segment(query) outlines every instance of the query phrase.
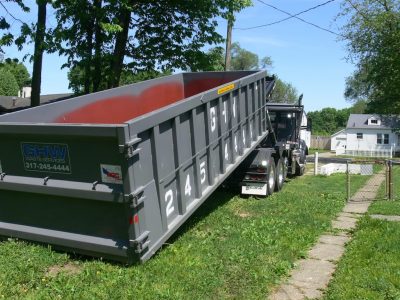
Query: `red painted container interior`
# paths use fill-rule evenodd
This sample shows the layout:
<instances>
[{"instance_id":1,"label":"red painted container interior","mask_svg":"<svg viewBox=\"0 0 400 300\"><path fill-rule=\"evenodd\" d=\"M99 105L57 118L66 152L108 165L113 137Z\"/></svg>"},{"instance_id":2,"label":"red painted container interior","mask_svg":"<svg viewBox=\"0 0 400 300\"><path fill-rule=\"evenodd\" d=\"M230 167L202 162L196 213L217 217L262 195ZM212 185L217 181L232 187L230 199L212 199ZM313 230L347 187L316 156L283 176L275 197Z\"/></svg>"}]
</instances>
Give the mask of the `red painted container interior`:
<instances>
[{"instance_id":1,"label":"red painted container interior","mask_svg":"<svg viewBox=\"0 0 400 300\"><path fill-rule=\"evenodd\" d=\"M54 123L78 123L101 124L120 124L125 122L174 103L200 93L235 80L240 76L231 75L220 78L204 78L196 80L192 80L184 84L180 82L168 82L160 83L143 90L141 93L134 95L127 94L108 98L101 99L95 102L85 105L63 114L54 119Z\"/></svg>"}]
</instances>

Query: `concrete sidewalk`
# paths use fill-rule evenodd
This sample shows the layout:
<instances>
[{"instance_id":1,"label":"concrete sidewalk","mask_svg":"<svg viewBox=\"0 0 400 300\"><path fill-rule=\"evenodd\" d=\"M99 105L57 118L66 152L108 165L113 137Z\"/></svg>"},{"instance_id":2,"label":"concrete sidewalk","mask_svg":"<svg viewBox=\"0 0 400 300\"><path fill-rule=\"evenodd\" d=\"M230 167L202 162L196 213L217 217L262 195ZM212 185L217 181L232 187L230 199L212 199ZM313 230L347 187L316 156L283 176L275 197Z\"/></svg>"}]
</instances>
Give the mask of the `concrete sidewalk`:
<instances>
[{"instance_id":1,"label":"concrete sidewalk","mask_svg":"<svg viewBox=\"0 0 400 300\"><path fill-rule=\"evenodd\" d=\"M385 173L378 173L369 179L367 183L358 191L346 205L343 210L336 219L332 221L332 228L341 231L337 234L326 234L321 236L315 246L309 251L306 259L302 259L297 264L299 267L293 270L287 282L278 287L270 296L269 299L274 300L287 300L316 299L321 298L331 279L336 269L336 264L342 256L345 250L345 244L351 240L350 231L355 229L358 219L367 212L369 206L376 196L379 187L385 180Z\"/></svg>"}]
</instances>

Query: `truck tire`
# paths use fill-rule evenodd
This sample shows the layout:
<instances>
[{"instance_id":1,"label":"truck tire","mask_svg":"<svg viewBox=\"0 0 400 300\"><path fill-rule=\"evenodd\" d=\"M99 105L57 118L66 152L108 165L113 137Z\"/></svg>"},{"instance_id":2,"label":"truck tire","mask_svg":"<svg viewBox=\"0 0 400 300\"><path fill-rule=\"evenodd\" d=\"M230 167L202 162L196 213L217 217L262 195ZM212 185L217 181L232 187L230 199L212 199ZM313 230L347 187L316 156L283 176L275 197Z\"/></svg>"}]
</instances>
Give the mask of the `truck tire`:
<instances>
[{"instance_id":1,"label":"truck tire","mask_svg":"<svg viewBox=\"0 0 400 300\"><path fill-rule=\"evenodd\" d=\"M278 191L282 189L285 179L285 168L282 157L281 158L277 160L276 167L276 176L275 191Z\"/></svg>"},{"instance_id":2,"label":"truck tire","mask_svg":"<svg viewBox=\"0 0 400 300\"><path fill-rule=\"evenodd\" d=\"M304 175L305 171L305 166L304 164L301 166L297 164L296 165L296 174L294 175L299 176L300 176Z\"/></svg>"},{"instance_id":3,"label":"truck tire","mask_svg":"<svg viewBox=\"0 0 400 300\"><path fill-rule=\"evenodd\" d=\"M284 173L284 181L286 181L288 173L288 166L289 164L288 157L285 156L281 159L283 159Z\"/></svg>"},{"instance_id":4,"label":"truck tire","mask_svg":"<svg viewBox=\"0 0 400 300\"><path fill-rule=\"evenodd\" d=\"M274 159L271 157L269 160L268 164L267 181L267 195L271 195L274 192L276 183L276 169Z\"/></svg>"}]
</instances>

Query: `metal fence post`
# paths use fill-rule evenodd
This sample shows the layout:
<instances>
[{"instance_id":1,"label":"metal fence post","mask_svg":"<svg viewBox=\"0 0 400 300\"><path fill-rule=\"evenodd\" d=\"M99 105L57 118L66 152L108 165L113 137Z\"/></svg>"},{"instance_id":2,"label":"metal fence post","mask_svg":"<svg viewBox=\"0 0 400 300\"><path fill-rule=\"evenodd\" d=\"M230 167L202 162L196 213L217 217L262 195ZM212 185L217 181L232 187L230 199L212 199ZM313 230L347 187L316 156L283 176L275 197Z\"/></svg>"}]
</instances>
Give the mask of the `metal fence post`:
<instances>
[{"instance_id":1,"label":"metal fence post","mask_svg":"<svg viewBox=\"0 0 400 300\"><path fill-rule=\"evenodd\" d=\"M347 181L347 202L351 201L350 200L350 174L349 165L349 161L346 161L346 165Z\"/></svg>"},{"instance_id":2,"label":"metal fence post","mask_svg":"<svg viewBox=\"0 0 400 300\"><path fill-rule=\"evenodd\" d=\"M315 152L314 157L314 175L318 175L318 152Z\"/></svg>"},{"instance_id":3,"label":"metal fence post","mask_svg":"<svg viewBox=\"0 0 400 300\"><path fill-rule=\"evenodd\" d=\"M385 160L385 199L389 199L389 161L387 160Z\"/></svg>"},{"instance_id":4,"label":"metal fence post","mask_svg":"<svg viewBox=\"0 0 400 300\"><path fill-rule=\"evenodd\" d=\"M392 200L394 199L393 190L393 163L390 159L389 164L389 199Z\"/></svg>"}]
</instances>

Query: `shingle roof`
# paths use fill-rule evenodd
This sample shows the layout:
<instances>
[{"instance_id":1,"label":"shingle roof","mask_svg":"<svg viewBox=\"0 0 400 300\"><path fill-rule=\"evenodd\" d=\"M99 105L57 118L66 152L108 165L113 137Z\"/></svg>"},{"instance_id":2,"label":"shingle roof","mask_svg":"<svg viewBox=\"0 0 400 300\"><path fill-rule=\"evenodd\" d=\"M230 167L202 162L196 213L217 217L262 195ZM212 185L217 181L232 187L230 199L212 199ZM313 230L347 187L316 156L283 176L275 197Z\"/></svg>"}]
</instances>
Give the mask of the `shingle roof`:
<instances>
[{"instance_id":1,"label":"shingle roof","mask_svg":"<svg viewBox=\"0 0 400 300\"><path fill-rule=\"evenodd\" d=\"M342 133L345 134L345 129L342 129L340 130L330 136L333 137L334 137L334 136L342 134Z\"/></svg>"},{"instance_id":2,"label":"shingle roof","mask_svg":"<svg viewBox=\"0 0 400 300\"><path fill-rule=\"evenodd\" d=\"M399 128L400 126L400 116L390 115L368 114L351 114L349 117L348 122L346 127L347 129L351 128L370 129L374 128L375 129L388 129ZM368 119L370 119L371 118L375 118L373 119L381 120L381 125L368 125Z\"/></svg>"},{"instance_id":3,"label":"shingle roof","mask_svg":"<svg viewBox=\"0 0 400 300\"><path fill-rule=\"evenodd\" d=\"M5 96L0 96L0 114L3 112L9 112L21 109L30 107L30 98L24 98ZM71 97L73 94L69 93L66 93L62 94L56 94L42 95L40 96L40 100L41 104L43 104L55 101L63 100Z\"/></svg>"}]
</instances>

